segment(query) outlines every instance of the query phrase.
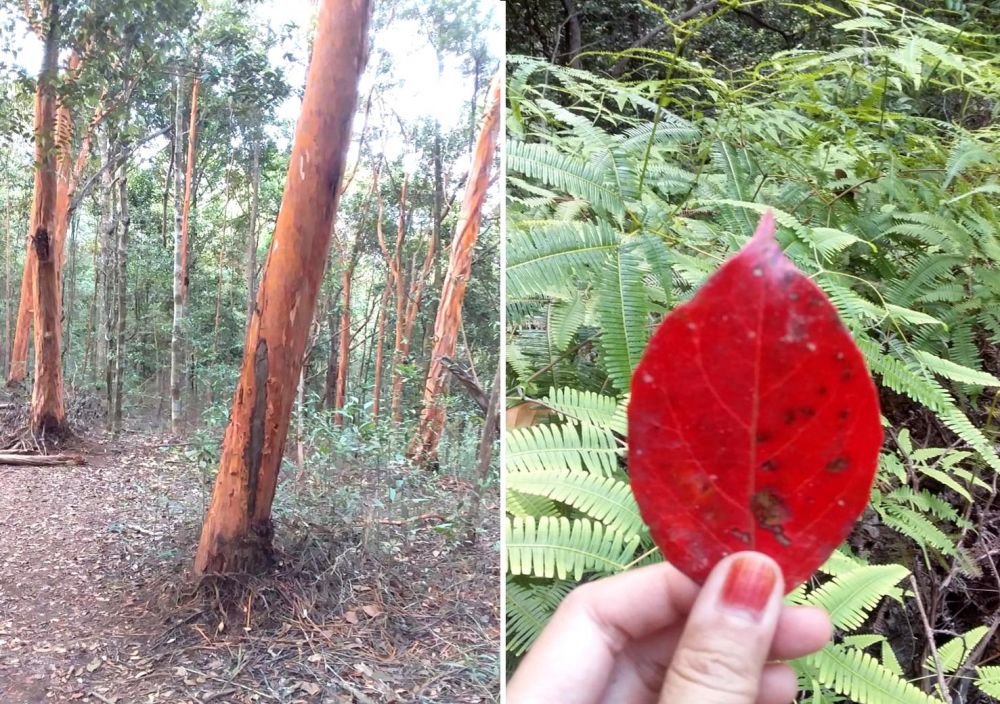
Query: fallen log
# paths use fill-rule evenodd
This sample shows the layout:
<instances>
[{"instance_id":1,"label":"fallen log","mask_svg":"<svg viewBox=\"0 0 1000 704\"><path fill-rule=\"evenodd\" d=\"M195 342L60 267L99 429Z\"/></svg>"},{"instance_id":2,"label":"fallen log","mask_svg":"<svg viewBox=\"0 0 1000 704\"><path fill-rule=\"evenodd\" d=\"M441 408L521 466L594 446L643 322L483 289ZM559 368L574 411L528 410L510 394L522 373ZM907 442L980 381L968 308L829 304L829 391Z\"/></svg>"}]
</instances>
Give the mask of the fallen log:
<instances>
[{"instance_id":1,"label":"fallen log","mask_svg":"<svg viewBox=\"0 0 1000 704\"><path fill-rule=\"evenodd\" d=\"M2 454L0 454L0 465L25 466L46 466L69 465L84 465L85 461L82 456L68 454L46 455Z\"/></svg>"}]
</instances>

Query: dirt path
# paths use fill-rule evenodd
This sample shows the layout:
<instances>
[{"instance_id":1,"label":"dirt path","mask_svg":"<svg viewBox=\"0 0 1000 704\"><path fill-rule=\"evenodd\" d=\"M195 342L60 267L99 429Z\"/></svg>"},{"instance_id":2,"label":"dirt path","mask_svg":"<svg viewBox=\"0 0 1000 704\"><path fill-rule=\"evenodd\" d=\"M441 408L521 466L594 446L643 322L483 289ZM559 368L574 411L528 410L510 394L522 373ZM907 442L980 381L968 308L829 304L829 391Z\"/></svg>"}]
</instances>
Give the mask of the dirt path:
<instances>
[{"instance_id":1,"label":"dirt path","mask_svg":"<svg viewBox=\"0 0 1000 704\"><path fill-rule=\"evenodd\" d=\"M294 510L277 512L279 564L269 577L211 582L196 589L187 576L202 511L205 477L189 465L156 448L153 438L137 437L87 456L87 466L50 468L0 467L0 703L9 704L74 701L125 704L144 702L480 702L497 700L499 639L498 558L491 534L475 548L463 548L446 532L408 519L429 507L444 514L459 504L468 487L441 477L421 487L420 509L398 519L384 516L344 522L332 516L319 528ZM358 490L351 498L361 508L373 481L362 473L346 480Z\"/></svg>"}]
</instances>

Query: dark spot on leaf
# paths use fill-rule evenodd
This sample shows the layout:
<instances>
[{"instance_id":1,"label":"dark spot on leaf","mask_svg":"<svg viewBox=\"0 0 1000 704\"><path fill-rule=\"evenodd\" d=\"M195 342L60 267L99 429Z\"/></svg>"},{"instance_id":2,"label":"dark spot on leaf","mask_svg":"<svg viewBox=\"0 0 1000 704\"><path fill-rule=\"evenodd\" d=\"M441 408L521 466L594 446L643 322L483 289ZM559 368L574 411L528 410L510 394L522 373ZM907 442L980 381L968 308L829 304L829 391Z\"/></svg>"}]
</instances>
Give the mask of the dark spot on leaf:
<instances>
[{"instance_id":1,"label":"dark spot on leaf","mask_svg":"<svg viewBox=\"0 0 1000 704\"><path fill-rule=\"evenodd\" d=\"M778 465L777 461L773 459L769 459L760 464L760 469L763 471L774 471L777 469Z\"/></svg>"},{"instance_id":2,"label":"dark spot on leaf","mask_svg":"<svg viewBox=\"0 0 1000 704\"><path fill-rule=\"evenodd\" d=\"M763 443L768 442L771 438L771 433L765 430L759 430L756 435L756 443Z\"/></svg>"},{"instance_id":3,"label":"dark spot on leaf","mask_svg":"<svg viewBox=\"0 0 1000 704\"><path fill-rule=\"evenodd\" d=\"M810 306L817 306L822 305L823 301L819 295L814 295L810 296L810 297L808 302Z\"/></svg>"},{"instance_id":4,"label":"dark spot on leaf","mask_svg":"<svg viewBox=\"0 0 1000 704\"><path fill-rule=\"evenodd\" d=\"M844 471L849 467L849 462L847 458L843 457L837 457L827 463L826 470L830 472L837 473Z\"/></svg>"},{"instance_id":5,"label":"dark spot on leaf","mask_svg":"<svg viewBox=\"0 0 1000 704\"><path fill-rule=\"evenodd\" d=\"M842 382L846 382L850 381L853 377L853 372L850 368L846 368L841 371L840 377Z\"/></svg>"},{"instance_id":6,"label":"dark spot on leaf","mask_svg":"<svg viewBox=\"0 0 1000 704\"><path fill-rule=\"evenodd\" d=\"M797 415L795 409L787 409L783 415L783 420L786 425L792 425L796 421Z\"/></svg>"},{"instance_id":7,"label":"dark spot on leaf","mask_svg":"<svg viewBox=\"0 0 1000 704\"><path fill-rule=\"evenodd\" d=\"M750 536L747 532L734 528L729 531L736 539L747 545L751 544L750 543Z\"/></svg>"},{"instance_id":8,"label":"dark spot on leaf","mask_svg":"<svg viewBox=\"0 0 1000 704\"><path fill-rule=\"evenodd\" d=\"M840 410L837 415L840 420L847 420L850 416L850 410L845 408Z\"/></svg>"},{"instance_id":9,"label":"dark spot on leaf","mask_svg":"<svg viewBox=\"0 0 1000 704\"><path fill-rule=\"evenodd\" d=\"M751 511L759 526L767 528L780 525L790 517L790 511L784 499L779 496L769 487L755 493L751 499Z\"/></svg>"},{"instance_id":10,"label":"dark spot on leaf","mask_svg":"<svg viewBox=\"0 0 1000 704\"><path fill-rule=\"evenodd\" d=\"M784 547L791 545L791 541L786 537L781 527L779 526L776 526L769 528L774 535L777 542Z\"/></svg>"},{"instance_id":11,"label":"dark spot on leaf","mask_svg":"<svg viewBox=\"0 0 1000 704\"><path fill-rule=\"evenodd\" d=\"M800 415L805 418L812 418L815 414L815 410L811 407L802 407L799 411Z\"/></svg>"},{"instance_id":12,"label":"dark spot on leaf","mask_svg":"<svg viewBox=\"0 0 1000 704\"><path fill-rule=\"evenodd\" d=\"M821 396L825 396L828 392L828 390L826 386L821 386L817 388L817 395Z\"/></svg>"}]
</instances>

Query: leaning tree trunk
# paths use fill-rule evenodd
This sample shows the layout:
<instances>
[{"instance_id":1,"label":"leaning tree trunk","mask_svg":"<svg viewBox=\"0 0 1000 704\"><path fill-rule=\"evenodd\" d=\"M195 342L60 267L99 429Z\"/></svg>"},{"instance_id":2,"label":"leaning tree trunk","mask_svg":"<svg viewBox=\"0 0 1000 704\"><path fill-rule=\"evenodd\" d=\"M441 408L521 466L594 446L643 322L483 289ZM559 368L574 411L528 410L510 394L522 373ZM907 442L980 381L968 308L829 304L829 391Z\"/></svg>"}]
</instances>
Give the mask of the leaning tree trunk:
<instances>
[{"instance_id":1,"label":"leaning tree trunk","mask_svg":"<svg viewBox=\"0 0 1000 704\"><path fill-rule=\"evenodd\" d=\"M58 0L50 0L43 66L40 76L35 120L36 162L31 244L34 254L34 290L35 374L31 412L31 425L34 433L62 436L67 430L60 347L61 333L57 255L57 181L55 139L56 113L56 93L54 84L57 73L59 14Z\"/></svg>"},{"instance_id":2,"label":"leaning tree trunk","mask_svg":"<svg viewBox=\"0 0 1000 704\"><path fill-rule=\"evenodd\" d=\"M471 269L471 255L478 236L482 206L489 183L489 173L498 134L500 102L500 79L498 74L490 88L490 99L477 143L461 212L457 226L434 327L434 345L423 395L423 406L417 430L407 450L407 454L414 463L426 466L436 461L437 448L445 419L440 397L447 370L442 359L454 356L465 292Z\"/></svg>"},{"instance_id":3,"label":"leaning tree trunk","mask_svg":"<svg viewBox=\"0 0 1000 704\"><path fill-rule=\"evenodd\" d=\"M223 445L219 472L193 567L196 573L257 570L270 563L272 530L271 510L296 387L330 243L331 233L358 94L358 79L367 59L370 0L322 0L301 114L296 129L283 200L260 284L246 343L244 360Z\"/></svg>"}]
</instances>

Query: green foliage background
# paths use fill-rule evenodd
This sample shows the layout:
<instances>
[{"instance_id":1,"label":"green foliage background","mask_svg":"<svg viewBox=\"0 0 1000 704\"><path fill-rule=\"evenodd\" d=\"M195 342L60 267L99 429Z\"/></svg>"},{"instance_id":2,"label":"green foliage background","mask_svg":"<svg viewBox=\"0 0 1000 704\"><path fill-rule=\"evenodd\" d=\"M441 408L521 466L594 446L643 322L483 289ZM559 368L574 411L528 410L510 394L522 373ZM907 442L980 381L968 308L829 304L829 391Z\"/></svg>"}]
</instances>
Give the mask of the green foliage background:
<instances>
[{"instance_id":1,"label":"green foliage background","mask_svg":"<svg viewBox=\"0 0 1000 704\"><path fill-rule=\"evenodd\" d=\"M794 663L807 701L904 702L987 701L1000 695L997 667L983 664L1000 620L1000 581L988 546L997 540L995 413L1000 332L1000 151L997 125L1000 37L964 5L944 20L899 4L853 0L841 3L773 3L815 16L828 27L828 48L780 49L745 70L728 72L683 47L750 2L719 3L722 9L671 27L667 49L644 49L638 80L620 80L523 56L508 57L508 403L535 402L551 413L543 423L507 431L507 626L512 662L527 649L573 584L660 559L635 508L624 467L625 415L630 376L655 325L747 240L765 208L774 208L785 253L827 292L861 349L880 388L887 437L871 502L856 531L810 582L789 595L790 602L822 605L831 612L838 636L824 651ZM931 607L938 659L934 660L916 608L916 596ZM968 604L977 592L977 609L959 608L942 596Z\"/></svg>"}]
</instances>

